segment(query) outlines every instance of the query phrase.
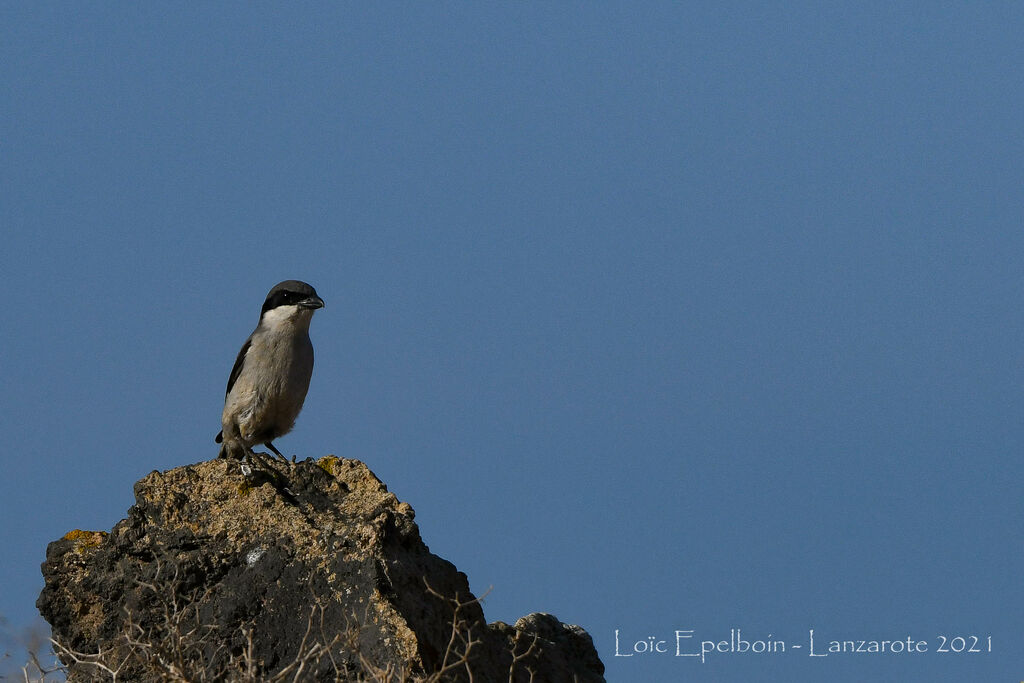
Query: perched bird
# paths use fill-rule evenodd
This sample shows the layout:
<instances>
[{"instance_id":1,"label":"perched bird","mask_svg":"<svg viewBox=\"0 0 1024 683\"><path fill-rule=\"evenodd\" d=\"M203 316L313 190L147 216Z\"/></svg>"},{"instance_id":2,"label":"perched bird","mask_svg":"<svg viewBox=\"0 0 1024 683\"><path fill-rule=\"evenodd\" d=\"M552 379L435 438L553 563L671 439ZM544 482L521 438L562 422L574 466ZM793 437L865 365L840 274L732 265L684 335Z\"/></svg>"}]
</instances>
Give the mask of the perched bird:
<instances>
[{"instance_id":1,"label":"perched bird","mask_svg":"<svg viewBox=\"0 0 1024 683\"><path fill-rule=\"evenodd\" d=\"M324 302L309 283L289 279L271 288L262 307L259 323L240 350L229 377L222 417L222 430L215 438L215 443L222 443L219 456L241 459L252 452L252 446L261 443L283 458L271 440L290 432L303 405L312 374L314 355L308 332L314 310L324 307Z\"/></svg>"}]
</instances>

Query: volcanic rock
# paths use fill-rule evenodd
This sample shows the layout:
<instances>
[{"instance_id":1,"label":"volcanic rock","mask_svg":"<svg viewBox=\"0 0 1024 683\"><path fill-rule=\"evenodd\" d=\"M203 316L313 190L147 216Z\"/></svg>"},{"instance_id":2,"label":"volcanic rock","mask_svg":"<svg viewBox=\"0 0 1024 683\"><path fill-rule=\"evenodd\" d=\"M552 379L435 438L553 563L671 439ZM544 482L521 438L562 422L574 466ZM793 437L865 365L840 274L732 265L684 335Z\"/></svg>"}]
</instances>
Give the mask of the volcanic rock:
<instances>
[{"instance_id":1,"label":"volcanic rock","mask_svg":"<svg viewBox=\"0 0 1024 683\"><path fill-rule=\"evenodd\" d=\"M250 465L219 459L150 474L135 484L136 503L110 533L75 530L49 545L42 569L46 584L36 604L49 623L71 681L116 680L261 681L266 680L325 681L388 680L603 682L604 667L587 632L547 614L529 614L510 626L501 622L488 625L464 574L451 563L431 553L421 539L411 506L398 500L360 461L329 456L297 462L268 461Z\"/></svg>"}]
</instances>

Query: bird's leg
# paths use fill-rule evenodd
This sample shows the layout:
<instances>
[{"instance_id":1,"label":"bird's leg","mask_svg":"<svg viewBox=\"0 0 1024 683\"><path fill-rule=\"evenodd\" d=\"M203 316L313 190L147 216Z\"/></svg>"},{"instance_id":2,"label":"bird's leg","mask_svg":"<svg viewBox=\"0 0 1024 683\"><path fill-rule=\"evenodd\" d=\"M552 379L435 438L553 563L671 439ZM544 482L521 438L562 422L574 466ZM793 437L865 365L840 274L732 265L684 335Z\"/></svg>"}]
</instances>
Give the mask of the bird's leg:
<instances>
[{"instance_id":1,"label":"bird's leg","mask_svg":"<svg viewBox=\"0 0 1024 683\"><path fill-rule=\"evenodd\" d=\"M251 447L247 447L245 459L254 464L258 468L262 470L271 470L266 454L255 452Z\"/></svg>"},{"instance_id":2,"label":"bird's leg","mask_svg":"<svg viewBox=\"0 0 1024 683\"><path fill-rule=\"evenodd\" d=\"M267 440L263 445L270 449L277 457L283 460L286 460L285 456L273 445L271 441Z\"/></svg>"}]
</instances>

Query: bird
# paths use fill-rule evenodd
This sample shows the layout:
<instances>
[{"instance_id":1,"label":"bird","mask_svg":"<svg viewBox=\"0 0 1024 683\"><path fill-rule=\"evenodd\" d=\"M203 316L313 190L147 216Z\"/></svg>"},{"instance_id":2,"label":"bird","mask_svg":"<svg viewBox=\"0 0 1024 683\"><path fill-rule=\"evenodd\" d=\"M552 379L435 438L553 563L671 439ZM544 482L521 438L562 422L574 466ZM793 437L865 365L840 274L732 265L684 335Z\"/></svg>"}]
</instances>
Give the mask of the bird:
<instances>
[{"instance_id":1,"label":"bird","mask_svg":"<svg viewBox=\"0 0 1024 683\"><path fill-rule=\"evenodd\" d=\"M292 430L305 399L312 375L314 356L313 347L308 333L313 313L326 305L311 285L297 280L287 280L275 285L269 292L262 307L259 322L239 351L228 380L221 422L222 428L215 438L215 442L221 444L218 458L244 459L253 452L251 446L262 443L280 458L284 457L271 441Z\"/></svg>"}]
</instances>

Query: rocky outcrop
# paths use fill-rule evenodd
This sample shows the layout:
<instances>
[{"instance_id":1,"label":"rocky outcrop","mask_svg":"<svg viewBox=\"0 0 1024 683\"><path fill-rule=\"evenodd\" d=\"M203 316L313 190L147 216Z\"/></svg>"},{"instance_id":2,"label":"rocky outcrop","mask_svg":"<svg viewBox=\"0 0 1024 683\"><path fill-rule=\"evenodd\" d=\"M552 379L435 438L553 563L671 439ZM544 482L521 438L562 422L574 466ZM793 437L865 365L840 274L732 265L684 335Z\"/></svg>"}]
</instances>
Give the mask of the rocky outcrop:
<instances>
[{"instance_id":1,"label":"rocky outcrop","mask_svg":"<svg viewBox=\"0 0 1024 683\"><path fill-rule=\"evenodd\" d=\"M531 614L510 625L499 622L488 625L464 574L425 547L409 504L398 501L362 462L330 456L294 463L273 460L254 467L218 459L148 475L135 485L136 503L110 533L74 531L49 545L42 569L46 584L36 604L52 628L71 681L116 680L330 680L603 681L603 666L587 633L578 626L567 625L548 614Z\"/></svg>"}]
</instances>

